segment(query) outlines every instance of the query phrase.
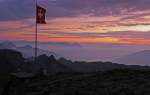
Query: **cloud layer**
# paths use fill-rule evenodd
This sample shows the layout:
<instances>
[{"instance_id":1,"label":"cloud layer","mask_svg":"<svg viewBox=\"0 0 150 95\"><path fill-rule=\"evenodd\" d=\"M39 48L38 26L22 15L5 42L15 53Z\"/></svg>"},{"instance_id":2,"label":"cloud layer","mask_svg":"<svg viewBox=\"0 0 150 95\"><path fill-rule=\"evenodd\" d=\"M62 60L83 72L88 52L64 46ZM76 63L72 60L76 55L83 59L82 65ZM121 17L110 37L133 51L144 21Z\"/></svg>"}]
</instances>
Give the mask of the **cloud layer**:
<instances>
[{"instance_id":1,"label":"cloud layer","mask_svg":"<svg viewBox=\"0 0 150 95\"><path fill-rule=\"evenodd\" d=\"M38 4L39 4L47 9L47 24L38 26L39 41L49 42L81 42L85 43L89 42L94 43L101 43L134 44L149 44L150 40L148 36L150 29L150 0L38 0ZM0 0L0 34L1 32L0 40L7 40L5 39L14 40L22 40L22 39L30 41L34 41L35 19L35 0Z\"/></svg>"}]
</instances>

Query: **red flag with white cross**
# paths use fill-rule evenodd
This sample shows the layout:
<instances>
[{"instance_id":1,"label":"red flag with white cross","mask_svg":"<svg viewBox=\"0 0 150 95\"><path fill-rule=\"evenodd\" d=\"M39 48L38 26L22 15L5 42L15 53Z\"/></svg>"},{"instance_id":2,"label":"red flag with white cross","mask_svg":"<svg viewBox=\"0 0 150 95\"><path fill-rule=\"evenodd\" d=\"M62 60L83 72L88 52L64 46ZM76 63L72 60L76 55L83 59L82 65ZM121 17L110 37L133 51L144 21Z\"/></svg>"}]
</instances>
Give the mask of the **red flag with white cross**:
<instances>
[{"instance_id":1,"label":"red flag with white cross","mask_svg":"<svg viewBox=\"0 0 150 95\"><path fill-rule=\"evenodd\" d=\"M46 24L45 17L46 11L47 10L42 7L38 5L36 7L36 12L37 10L36 15L36 23L39 24Z\"/></svg>"}]
</instances>

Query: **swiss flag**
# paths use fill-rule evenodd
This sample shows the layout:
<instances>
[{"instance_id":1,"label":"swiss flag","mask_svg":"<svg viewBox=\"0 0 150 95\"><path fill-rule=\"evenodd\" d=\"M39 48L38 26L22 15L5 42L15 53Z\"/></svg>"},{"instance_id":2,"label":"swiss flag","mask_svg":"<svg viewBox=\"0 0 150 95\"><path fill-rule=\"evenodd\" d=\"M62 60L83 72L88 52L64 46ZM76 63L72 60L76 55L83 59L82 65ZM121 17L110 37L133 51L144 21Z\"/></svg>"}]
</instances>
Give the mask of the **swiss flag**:
<instances>
[{"instance_id":1,"label":"swiss flag","mask_svg":"<svg viewBox=\"0 0 150 95\"><path fill-rule=\"evenodd\" d=\"M46 24L45 17L46 11L47 10L42 7L38 5L36 7L36 12L37 10L36 15L36 23L39 24Z\"/></svg>"}]
</instances>

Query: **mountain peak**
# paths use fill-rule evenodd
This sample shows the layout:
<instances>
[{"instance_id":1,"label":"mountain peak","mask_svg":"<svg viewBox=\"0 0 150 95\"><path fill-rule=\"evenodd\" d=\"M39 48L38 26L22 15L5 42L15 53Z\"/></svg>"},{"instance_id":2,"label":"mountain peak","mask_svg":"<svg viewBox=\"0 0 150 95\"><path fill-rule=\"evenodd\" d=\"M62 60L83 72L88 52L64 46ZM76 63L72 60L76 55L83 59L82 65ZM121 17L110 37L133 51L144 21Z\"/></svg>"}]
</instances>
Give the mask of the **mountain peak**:
<instances>
[{"instance_id":1,"label":"mountain peak","mask_svg":"<svg viewBox=\"0 0 150 95\"><path fill-rule=\"evenodd\" d=\"M56 61L56 57L55 59L54 55L52 55L48 58L52 61Z\"/></svg>"},{"instance_id":2,"label":"mountain peak","mask_svg":"<svg viewBox=\"0 0 150 95\"><path fill-rule=\"evenodd\" d=\"M11 42L5 41L7 42L3 42L0 44L0 48L8 49L15 48L16 48L16 45Z\"/></svg>"},{"instance_id":3,"label":"mountain peak","mask_svg":"<svg viewBox=\"0 0 150 95\"><path fill-rule=\"evenodd\" d=\"M136 54L142 53L143 54L150 54L150 50L142 50L144 51L136 52Z\"/></svg>"},{"instance_id":4,"label":"mountain peak","mask_svg":"<svg viewBox=\"0 0 150 95\"><path fill-rule=\"evenodd\" d=\"M145 50L141 51L134 53L121 57L114 60L112 61L114 62L123 64L134 65L149 65L150 60L149 55L150 57L150 50Z\"/></svg>"},{"instance_id":5,"label":"mountain peak","mask_svg":"<svg viewBox=\"0 0 150 95\"><path fill-rule=\"evenodd\" d=\"M29 45L25 45L25 46L19 48L31 49L33 47Z\"/></svg>"}]
</instances>

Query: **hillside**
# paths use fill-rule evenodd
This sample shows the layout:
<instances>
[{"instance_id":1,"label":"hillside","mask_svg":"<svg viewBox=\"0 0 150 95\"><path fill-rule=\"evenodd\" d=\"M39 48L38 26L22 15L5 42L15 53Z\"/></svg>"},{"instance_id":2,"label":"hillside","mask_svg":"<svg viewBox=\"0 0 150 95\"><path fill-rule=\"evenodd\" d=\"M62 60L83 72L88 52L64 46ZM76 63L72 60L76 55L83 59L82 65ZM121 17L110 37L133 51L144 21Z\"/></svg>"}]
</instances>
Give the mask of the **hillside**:
<instances>
[{"instance_id":1,"label":"hillside","mask_svg":"<svg viewBox=\"0 0 150 95\"><path fill-rule=\"evenodd\" d=\"M17 67L18 69L20 65L24 64L24 60L25 60L20 52L12 50L6 49L0 49L0 74L4 74L16 71L17 69Z\"/></svg>"},{"instance_id":2,"label":"hillside","mask_svg":"<svg viewBox=\"0 0 150 95\"><path fill-rule=\"evenodd\" d=\"M1 95L140 95L144 94L145 95L149 95L150 87L150 67L147 66L129 65L118 64L110 62L80 62L76 61L74 62L70 60L64 59L66 58L56 59L52 54L51 56L43 55L38 56L37 60L37 64L36 64L31 60L25 59L20 52L8 49L3 49L1 50L0 51L0 69L1 67L0 76L0 93L3 89L3 94ZM41 69L47 71L47 75L41 76ZM31 78L30 75L34 75ZM18 70L19 67L19 72Z\"/></svg>"},{"instance_id":3,"label":"hillside","mask_svg":"<svg viewBox=\"0 0 150 95\"><path fill-rule=\"evenodd\" d=\"M87 73L81 74L83 73L62 74L58 74L53 76L35 79L31 79L31 80L27 82L23 82L15 79L10 82L9 87L9 92L4 92L5 95L7 94L8 95L149 95L150 91L150 73L149 71L145 71L133 70L123 69L125 70L115 70L103 72L91 73Z\"/></svg>"},{"instance_id":4,"label":"hillside","mask_svg":"<svg viewBox=\"0 0 150 95\"><path fill-rule=\"evenodd\" d=\"M71 60L63 59L65 58L61 58L58 60L61 64L62 63L73 70L77 72L84 72L82 73L90 72L105 71L107 71L117 69L126 69L141 70L150 70L150 67L148 66L133 65L129 65L121 64L110 62L104 62L100 61L92 62L78 61L72 62Z\"/></svg>"}]
</instances>

